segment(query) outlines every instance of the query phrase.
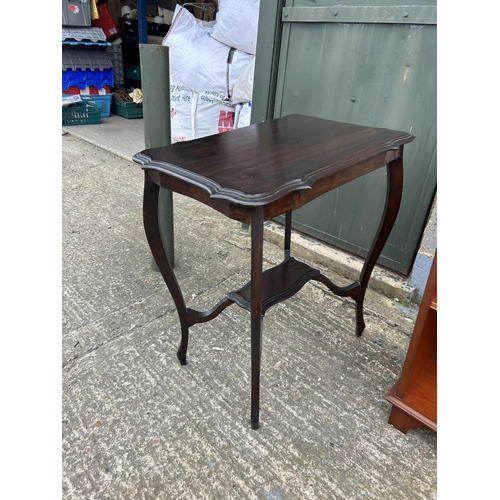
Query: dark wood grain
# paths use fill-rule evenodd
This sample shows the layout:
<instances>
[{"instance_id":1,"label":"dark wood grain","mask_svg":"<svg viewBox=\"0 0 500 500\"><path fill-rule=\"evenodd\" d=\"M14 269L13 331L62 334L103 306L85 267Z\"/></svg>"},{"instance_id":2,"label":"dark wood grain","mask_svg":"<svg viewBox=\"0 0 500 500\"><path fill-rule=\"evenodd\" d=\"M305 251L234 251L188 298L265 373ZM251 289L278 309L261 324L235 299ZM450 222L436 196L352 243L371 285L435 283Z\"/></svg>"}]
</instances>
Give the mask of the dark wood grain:
<instances>
[{"instance_id":1,"label":"dark wood grain","mask_svg":"<svg viewBox=\"0 0 500 500\"><path fill-rule=\"evenodd\" d=\"M252 211L251 228L251 276L250 299L251 339L251 421L253 430L259 428L260 403L260 379L263 325L263 310L262 306L263 290L263 212L261 208L257 208Z\"/></svg>"},{"instance_id":2,"label":"dark wood grain","mask_svg":"<svg viewBox=\"0 0 500 500\"><path fill-rule=\"evenodd\" d=\"M391 151L397 153L401 145L412 141L414 137L408 133L343 123L300 115L290 115L280 119L271 120L222 134L209 136L193 141L176 143L169 146L144 150L133 158L146 169L154 169L206 191L211 198L227 200L232 203L253 207L268 204L293 192L310 189L314 184L337 174L337 186L346 182L340 173L350 171L349 179L353 175L352 168L360 169L359 165L379 156L379 162L368 167L368 171L381 167L392 159L385 161L385 154Z\"/></svg>"},{"instance_id":3,"label":"dark wood grain","mask_svg":"<svg viewBox=\"0 0 500 500\"><path fill-rule=\"evenodd\" d=\"M262 272L263 289L262 300L262 316L272 306L289 298L298 292L309 280L314 279L320 276L320 271L312 268L306 264L289 257L279 265ZM231 293L227 296L241 307L249 311L251 310L251 295L252 283L250 282L239 290Z\"/></svg>"},{"instance_id":4,"label":"dark wood grain","mask_svg":"<svg viewBox=\"0 0 500 500\"><path fill-rule=\"evenodd\" d=\"M310 280L321 281L335 294L352 298L356 305L356 335L361 335L365 326L363 315L363 303L370 275L392 229L400 206L403 184L403 146L415 138L409 133L336 122L299 115L291 115L229 132L163 147L145 150L132 158L145 170L144 223L149 245L164 279L174 299L181 323L181 343L177 354L181 364L186 364L189 327L212 320L231 304L236 303L250 312L251 342L251 422L253 429L259 428L260 400L260 382L263 316L268 308L294 295ZM209 311L198 311L186 308L183 297L162 246L158 223L158 194L160 187L188 196L209 206L231 218L251 225L251 281L241 289L230 293ZM291 257L291 225L292 211L325 193L385 165L387 169L387 190L385 208L376 234L358 281L344 287L338 287L318 271ZM283 263L263 273L263 222L282 214L286 214Z\"/></svg>"}]
</instances>

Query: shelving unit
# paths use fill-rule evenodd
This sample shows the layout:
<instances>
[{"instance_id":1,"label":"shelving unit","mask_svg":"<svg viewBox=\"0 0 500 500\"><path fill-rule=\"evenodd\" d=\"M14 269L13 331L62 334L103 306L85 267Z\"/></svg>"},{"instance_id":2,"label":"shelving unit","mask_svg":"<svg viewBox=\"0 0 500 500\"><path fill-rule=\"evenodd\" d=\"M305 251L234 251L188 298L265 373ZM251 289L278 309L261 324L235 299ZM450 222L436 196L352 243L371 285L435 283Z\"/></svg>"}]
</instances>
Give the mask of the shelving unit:
<instances>
[{"instance_id":1,"label":"shelving unit","mask_svg":"<svg viewBox=\"0 0 500 500\"><path fill-rule=\"evenodd\" d=\"M431 268L405 361L400 378L387 394L385 399L393 405L388 422L405 433L410 429L424 427L437 432L437 251L436 253Z\"/></svg>"}]
</instances>

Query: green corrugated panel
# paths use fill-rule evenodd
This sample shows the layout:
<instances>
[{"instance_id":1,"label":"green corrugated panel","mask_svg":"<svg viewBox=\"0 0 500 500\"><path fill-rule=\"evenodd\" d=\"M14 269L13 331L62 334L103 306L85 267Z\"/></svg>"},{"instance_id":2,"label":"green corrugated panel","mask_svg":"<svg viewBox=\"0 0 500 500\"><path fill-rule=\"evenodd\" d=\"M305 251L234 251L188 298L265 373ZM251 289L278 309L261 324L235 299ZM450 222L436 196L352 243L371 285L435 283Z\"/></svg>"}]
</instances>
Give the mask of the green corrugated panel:
<instances>
[{"instance_id":1,"label":"green corrugated panel","mask_svg":"<svg viewBox=\"0 0 500 500\"><path fill-rule=\"evenodd\" d=\"M370 2L363 2L373 19L369 23L359 2L343 2L344 15L363 17L364 22L331 22L331 10L324 10L330 18L320 23L316 14L308 13L316 20L309 22L283 22L280 43L280 54L275 93L267 96L256 87L263 77L256 72L254 86L255 118L260 105L259 98L268 103L274 102L274 117L297 113L364 125L404 130L416 135L416 141L405 148L405 186L400 214L379 262L392 269L406 274L410 271L436 190L436 25L381 22L376 21L389 18L396 12L409 12L432 21L432 12L424 7L436 7L428 2L420 2L390 10L391 4L376 7ZM385 171L381 170L331 192L293 214L296 227L311 235L359 255L365 255L376 231L385 200ZM333 2L301 0L282 4L289 10L281 10L282 20L284 12L300 14L296 7L317 7L320 16L322 7L334 7ZM261 52L257 45L257 62Z\"/></svg>"}]
</instances>

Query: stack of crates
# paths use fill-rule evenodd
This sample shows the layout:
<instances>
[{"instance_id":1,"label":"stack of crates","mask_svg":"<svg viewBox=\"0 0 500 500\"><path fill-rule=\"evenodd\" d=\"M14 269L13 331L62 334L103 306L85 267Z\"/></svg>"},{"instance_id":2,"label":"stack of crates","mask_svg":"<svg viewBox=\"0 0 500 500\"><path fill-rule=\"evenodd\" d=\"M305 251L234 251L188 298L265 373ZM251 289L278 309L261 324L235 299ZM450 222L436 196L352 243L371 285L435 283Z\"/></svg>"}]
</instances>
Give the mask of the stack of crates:
<instances>
[{"instance_id":1,"label":"stack of crates","mask_svg":"<svg viewBox=\"0 0 500 500\"><path fill-rule=\"evenodd\" d=\"M141 86L140 64L138 36L138 26L137 19L119 18L120 28L120 34L122 41L122 48L125 84L127 87L140 88Z\"/></svg>"},{"instance_id":2,"label":"stack of crates","mask_svg":"<svg viewBox=\"0 0 500 500\"><path fill-rule=\"evenodd\" d=\"M111 105L111 89L114 85L113 70L113 63L107 48L112 45L107 41L102 29L95 27L63 27L62 58L62 95L79 94L83 100L93 102L101 107L101 117L109 117Z\"/></svg>"},{"instance_id":3,"label":"stack of crates","mask_svg":"<svg viewBox=\"0 0 500 500\"><path fill-rule=\"evenodd\" d=\"M122 50L122 45L116 45L112 44L106 48L106 50L111 59L113 70L113 75L114 87L121 90L125 90L124 72L124 68Z\"/></svg>"}]
</instances>

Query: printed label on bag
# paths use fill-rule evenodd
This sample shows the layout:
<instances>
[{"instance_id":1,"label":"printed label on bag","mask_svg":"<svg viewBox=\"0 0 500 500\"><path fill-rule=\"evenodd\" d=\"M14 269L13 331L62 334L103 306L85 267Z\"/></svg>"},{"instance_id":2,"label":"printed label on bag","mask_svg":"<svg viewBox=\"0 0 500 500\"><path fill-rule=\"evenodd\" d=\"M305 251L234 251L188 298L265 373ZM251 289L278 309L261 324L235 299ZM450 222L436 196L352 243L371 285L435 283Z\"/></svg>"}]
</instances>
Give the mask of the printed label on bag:
<instances>
[{"instance_id":1,"label":"printed label on bag","mask_svg":"<svg viewBox=\"0 0 500 500\"><path fill-rule=\"evenodd\" d=\"M192 98L192 96L188 94L172 94L171 97L171 102L191 102Z\"/></svg>"},{"instance_id":2,"label":"printed label on bag","mask_svg":"<svg viewBox=\"0 0 500 500\"><path fill-rule=\"evenodd\" d=\"M215 91L206 91L200 94L200 100L212 104L221 103L223 104L228 101L225 99L225 95L219 92Z\"/></svg>"},{"instance_id":3,"label":"printed label on bag","mask_svg":"<svg viewBox=\"0 0 500 500\"><path fill-rule=\"evenodd\" d=\"M221 133L233 130L234 126L234 112L230 111L229 111L220 110L218 128L219 133Z\"/></svg>"},{"instance_id":4,"label":"printed label on bag","mask_svg":"<svg viewBox=\"0 0 500 500\"><path fill-rule=\"evenodd\" d=\"M193 114L197 99L197 95L190 90L180 80L170 79L170 95L171 107L170 111L171 131L171 143L188 141L194 139L194 121Z\"/></svg>"}]
</instances>

